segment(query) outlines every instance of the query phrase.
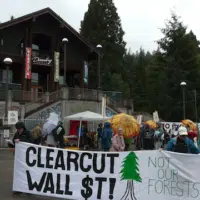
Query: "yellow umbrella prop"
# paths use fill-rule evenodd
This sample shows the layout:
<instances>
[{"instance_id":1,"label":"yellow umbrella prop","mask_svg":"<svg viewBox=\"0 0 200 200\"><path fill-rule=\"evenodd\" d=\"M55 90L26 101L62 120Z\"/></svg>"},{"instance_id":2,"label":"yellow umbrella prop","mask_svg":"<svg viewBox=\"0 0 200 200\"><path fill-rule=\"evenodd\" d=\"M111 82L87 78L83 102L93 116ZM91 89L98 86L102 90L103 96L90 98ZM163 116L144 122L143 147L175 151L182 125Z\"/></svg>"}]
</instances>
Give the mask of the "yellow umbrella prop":
<instances>
[{"instance_id":1,"label":"yellow umbrella prop","mask_svg":"<svg viewBox=\"0 0 200 200\"><path fill-rule=\"evenodd\" d=\"M152 120L149 120L144 123L150 126L150 128L154 129L158 127L156 126L158 126L156 122Z\"/></svg>"},{"instance_id":2,"label":"yellow umbrella prop","mask_svg":"<svg viewBox=\"0 0 200 200\"><path fill-rule=\"evenodd\" d=\"M188 119L183 120L181 121L184 126L187 126L191 129L189 130L196 131L197 129L197 128L196 124L192 121Z\"/></svg>"},{"instance_id":3,"label":"yellow umbrella prop","mask_svg":"<svg viewBox=\"0 0 200 200\"><path fill-rule=\"evenodd\" d=\"M131 137L136 136L140 133L139 132L140 127L138 122L133 116L122 113L121 114L115 115L112 117L111 121L111 125L113 130L116 135L118 128L122 128L124 132L123 136L124 136L125 139L133 138Z\"/></svg>"}]
</instances>

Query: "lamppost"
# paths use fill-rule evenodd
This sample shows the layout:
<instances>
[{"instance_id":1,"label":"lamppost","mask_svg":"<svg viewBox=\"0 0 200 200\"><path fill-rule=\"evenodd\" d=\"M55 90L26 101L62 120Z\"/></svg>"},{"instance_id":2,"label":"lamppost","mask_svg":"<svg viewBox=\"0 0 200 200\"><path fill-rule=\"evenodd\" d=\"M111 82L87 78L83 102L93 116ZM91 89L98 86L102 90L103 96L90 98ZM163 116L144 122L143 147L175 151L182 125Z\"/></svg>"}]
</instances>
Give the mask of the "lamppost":
<instances>
[{"instance_id":1,"label":"lamppost","mask_svg":"<svg viewBox=\"0 0 200 200\"><path fill-rule=\"evenodd\" d=\"M181 82L180 85L182 88L182 94L183 108L183 119L186 119L186 113L185 100L185 89L187 85L186 82Z\"/></svg>"},{"instance_id":2,"label":"lamppost","mask_svg":"<svg viewBox=\"0 0 200 200\"><path fill-rule=\"evenodd\" d=\"M197 94L196 90L197 89L193 90L194 96L194 100L195 114L195 118L197 124L198 121L198 117L197 104Z\"/></svg>"},{"instance_id":3,"label":"lamppost","mask_svg":"<svg viewBox=\"0 0 200 200\"><path fill-rule=\"evenodd\" d=\"M98 53L98 70L97 71L98 75L97 73L98 81L97 88L98 92L98 96L97 94L98 98L97 96L99 102L99 97L101 86L101 53L102 45L98 44L96 47L99 52Z\"/></svg>"},{"instance_id":4,"label":"lamppost","mask_svg":"<svg viewBox=\"0 0 200 200\"><path fill-rule=\"evenodd\" d=\"M5 58L4 61L3 61L6 67L6 76L5 91L5 118L7 121L8 113L8 91L9 77L9 67L12 63L13 62L11 58Z\"/></svg>"},{"instance_id":5,"label":"lamppost","mask_svg":"<svg viewBox=\"0 0 200 200\"><path fill-rule=\"evenodd\" d=\"M62 42L64 45L64 85L67 85L66 78L67 63L67 47L68 39L67 38L63 38L62 41Z\"/></svg>"}]
</instances>

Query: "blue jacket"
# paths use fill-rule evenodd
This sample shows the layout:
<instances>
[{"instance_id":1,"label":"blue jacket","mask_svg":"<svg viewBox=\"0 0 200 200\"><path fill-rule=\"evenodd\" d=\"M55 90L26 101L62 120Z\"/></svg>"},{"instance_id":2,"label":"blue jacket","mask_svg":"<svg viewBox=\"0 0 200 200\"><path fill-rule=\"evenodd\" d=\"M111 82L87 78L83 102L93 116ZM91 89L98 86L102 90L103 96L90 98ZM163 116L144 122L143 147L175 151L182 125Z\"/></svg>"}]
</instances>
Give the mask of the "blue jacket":
<instances>
[{"instance_id":1,"label":"blue jacket","mask_svg":"<svg viewBox=\"0 0 200 200\"><path fill-rule=\"evenodd\" d=\"M112 127L111 129L111 124L109 122L105 122L102 134L102 138L112 138L113 134Z\"/></svg>"},{"instance_id":2,"label":"blue jacket","mask_svg":"<svg viewBox=\"0 0 200 200\"><path fill-rule=\"evenodd\" d=\"M192 140L190 140L187 136L185 139L185 143L187 144L188 148L188 153L193 154L198 154L200 153L199 149L195 146ZM176 140L177 139L173 138L168 142L168 144L165 150L168 151L174 151L175 149Z\"/></svg>"},{"instance_id":3,"label":"blue jacket","mask_svg":"<svg viewBox=\"0 0 200 200\"><path fill-rule=\"evenodd\" d=\"M111 146L111 140L113 133L112 129L111 128L111 124L108 122L107 121L104 125L103 131L102 134L102 145L105 150L109 150Z\"/></svg>"}]
</instances>

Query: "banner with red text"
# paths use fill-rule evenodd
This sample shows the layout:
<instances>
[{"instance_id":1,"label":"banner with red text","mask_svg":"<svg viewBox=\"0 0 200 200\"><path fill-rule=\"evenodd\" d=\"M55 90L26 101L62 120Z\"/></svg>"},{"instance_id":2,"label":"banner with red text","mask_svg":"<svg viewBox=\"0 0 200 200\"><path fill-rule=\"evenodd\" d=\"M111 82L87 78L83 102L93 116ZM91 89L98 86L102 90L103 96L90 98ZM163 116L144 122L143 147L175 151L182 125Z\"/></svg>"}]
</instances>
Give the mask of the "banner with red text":
<instances>
[{"instance_id":1,"label":"banner with red text","mask_svg":"<svg viewBox=\"0 0 200 200\"><path fill-rule=\"evenodd\" d=\"M176 153L153 151L119 152L101 152L64 150L62 149L43 147L26 143L20 143L16 145L14 173L13 190L33 194L66 199L86 200L111 200L153 200L157 199L168 200L189 200L200 199L200 181L199 170L200 156L196 155L180 154Z\"/></svg>"},{"instance_id":2,"label":"banner with red text","mask_svg":"<svg viewBox=\"0 0 200 200\"><path fill-rule=\"evenodd\" d=\"M32 60L31 61L32 53L32 49L27 47L26 50L25 65L25 79L31 79L31 72L32 74L31 70Z\"/></svg>"}]
</instances>

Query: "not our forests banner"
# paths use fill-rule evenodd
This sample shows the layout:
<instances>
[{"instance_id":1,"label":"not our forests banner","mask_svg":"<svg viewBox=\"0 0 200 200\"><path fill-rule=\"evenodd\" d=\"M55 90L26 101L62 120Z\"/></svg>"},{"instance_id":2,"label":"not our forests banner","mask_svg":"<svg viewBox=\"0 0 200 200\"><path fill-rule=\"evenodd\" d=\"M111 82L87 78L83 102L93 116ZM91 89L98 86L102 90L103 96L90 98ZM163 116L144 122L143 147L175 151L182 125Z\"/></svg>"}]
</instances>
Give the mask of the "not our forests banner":
<instances>
[{"instance_id":1,"label":"not our forests banner","mask_svg":"<svg viewBox=\"0 0 200 200\"><path fill-rule=\"evenodd\" d=\"M57 149L28 144L29 143L20 143L16 145L14 175L13 190L18 191L46 196L68 199L85 200L111 200L153 200L157 199L168 200L189 200L200 199L200 182L199 169L200 159L199 155L190 155L173 153L162 151L163 152L156 151L118 152L88 152Z\"/></svg>"}]
</instances>

